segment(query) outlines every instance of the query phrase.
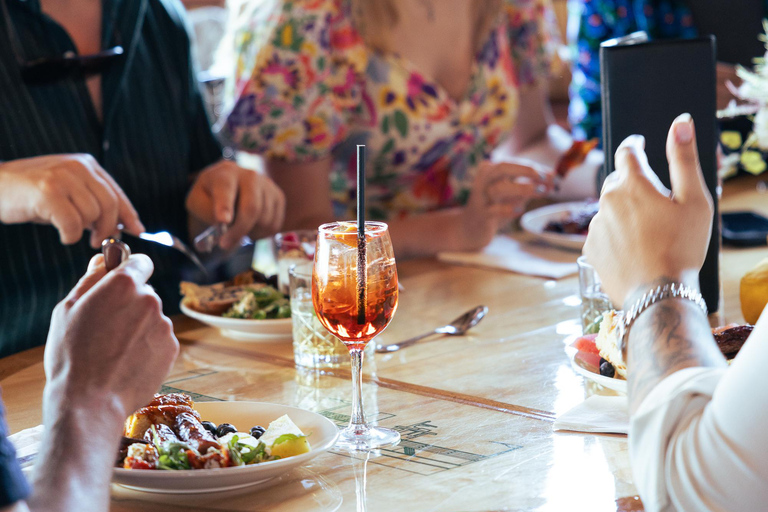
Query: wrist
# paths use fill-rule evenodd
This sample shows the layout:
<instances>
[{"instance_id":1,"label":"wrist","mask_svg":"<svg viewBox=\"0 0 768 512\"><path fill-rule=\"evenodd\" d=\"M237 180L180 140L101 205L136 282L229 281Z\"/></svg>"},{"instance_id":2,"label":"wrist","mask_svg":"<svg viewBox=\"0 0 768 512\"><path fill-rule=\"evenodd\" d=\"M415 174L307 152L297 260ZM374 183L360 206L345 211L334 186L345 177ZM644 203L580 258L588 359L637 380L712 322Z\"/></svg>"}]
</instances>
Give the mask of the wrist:
<instances>
[{"instance_id":1,"label":"wrist","mask_svg":"<svg viewBox=\"0 0 768 512\"><path fill-rule=\"evenodd\" d=\"M44 401L44 418L45 430L44 437L34 470L34 482L35 492L32 498L33 508L54 512L80 509L97 510L107 510L109 501L109 485L122 431L122 422L117 421L115 406L104 402L105 410L79 401L73 404L58 402L54 404Z\"/></svg>"},{"instance_id":2,"label":"wrist","mask_svg":"<svg viewBox=\"0 0 768 512\"><path fill-rule=\"evenodd\" d=\"M634 284L629 286L624 298L622 305L622 310L627 311L643 294L656 287L674 283L678 284L682 284L696 291L699 291L699 286L698 271L692 270L687 271L675 272L668 272L660 274L654 277L649 277L638 281Z\"/></svg>"},{"instance_id":3,"label":"wrist","mask_svg":"<svg viewBox=\"0 0 768 512\"><path fill-rule=\"evenodd\" d=\"M63 428L78 435L92 433L95 427L106 434L114 433L119 436L128 414L122 402L115 396L105 392L85 392L78 390L46 386L43 399L44 423L47 429L56 429Z\"/></svg>"}]
</instances>

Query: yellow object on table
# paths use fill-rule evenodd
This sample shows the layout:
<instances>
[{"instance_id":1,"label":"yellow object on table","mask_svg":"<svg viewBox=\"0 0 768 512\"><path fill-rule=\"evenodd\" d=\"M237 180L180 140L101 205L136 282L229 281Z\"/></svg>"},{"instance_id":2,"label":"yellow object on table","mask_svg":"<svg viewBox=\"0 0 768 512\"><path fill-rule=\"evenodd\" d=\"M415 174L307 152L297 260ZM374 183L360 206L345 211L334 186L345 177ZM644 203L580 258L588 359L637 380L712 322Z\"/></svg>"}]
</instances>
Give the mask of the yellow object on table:
<instances>
[{"instance_id":1,"label":"yellow object on table","mask_svg":"<svg viewBox=\"0 0 768 512\"><path fill-rule=\"evenodd\" d=\"M757 266L743 276L740 283L740 299L742 312L746 322L750 324L755 324L760 316L768 301L768 257L760 262Z\"/></svg>"}]
</instances>

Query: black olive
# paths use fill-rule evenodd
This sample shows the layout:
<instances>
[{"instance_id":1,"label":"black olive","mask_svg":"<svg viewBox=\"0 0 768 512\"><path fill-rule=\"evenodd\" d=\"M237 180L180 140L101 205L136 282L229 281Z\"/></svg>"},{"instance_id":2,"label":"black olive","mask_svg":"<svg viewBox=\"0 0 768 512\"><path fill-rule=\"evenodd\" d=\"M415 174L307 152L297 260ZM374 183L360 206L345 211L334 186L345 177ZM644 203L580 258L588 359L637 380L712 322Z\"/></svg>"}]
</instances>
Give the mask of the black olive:
<instances>
[{"instance_id":1,"label":"black olive","mask_svg":"<svg viewBox=\"0 0 768 512\"><path fill-rule=\"evenodd\" d=\"M231 424L227 423L223 423L218 426L216 432L216 436L220 438L224 436L229 433L236 433L238 429Z\"/></svg>"},{"instance_id":2,"label":"black olive","mask_svg":"<svg viewBox=\"0 0 768 512\"><path fill-rule=\"evenodd\" d=\"M601 357L600 362L600 375L607 377L611 377L611 378L615 376L615 369L612 364Z\"/></svg>"},{"instance_id":3,"label":"black olive","mask_svg":"<svg viewBox=\"0 0 768 512\"><path fill-rule=\"evenodd\" d=\"M256 439L258 439L264 434L266 430L264 427L260 426L255 426L250 429L250 435Z\"/></svg>"},{"instance_id":4,"label":"black olive","mask_svg":"<svg viewBox=\"0 0 768 512\"><path fill-rule=\"evenodd\" d=\"M204 428L214 436L216 436L217 431L217 427L213 422L207 421L202 421L201 423Z\"/></svg>"}]
</instances>

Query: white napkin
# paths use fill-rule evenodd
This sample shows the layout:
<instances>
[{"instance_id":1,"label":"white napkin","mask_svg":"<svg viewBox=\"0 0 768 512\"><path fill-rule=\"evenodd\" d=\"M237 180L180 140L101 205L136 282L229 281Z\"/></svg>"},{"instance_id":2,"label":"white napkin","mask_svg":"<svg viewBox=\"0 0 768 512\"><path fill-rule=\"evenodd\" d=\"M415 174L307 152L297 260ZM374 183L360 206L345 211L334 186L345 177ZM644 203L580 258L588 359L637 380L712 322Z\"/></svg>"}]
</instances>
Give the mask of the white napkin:
<instances>
[{"instance_id":1,"label":"white napkin","mask_svg":"<svg viewBox=\"0 0 768 512\"><path fill-rule=\"evenodd\" d=\"M13 445L16 451L16 457L20 464L25 474L34 466L35 458L39 451L44 429L43 424L38 426L26 429L19 432L8 437L8 439Z\"/></svg>"},{"instance_id":2,"label":"white napkin","mask_svg":"<svg viewBox=\"0 0 768 512\"><path fill-rule=\"evenodd\" d=\"M629 428L629 419L627 399L625 396L612 396L592 395L583 402L558 417L554 425L554 430L564 430L591 433L605 433L628 434Z\"/></svg>"},{"instance_id":3,"label":"white napkin","mask_svg":"<svg viewBox=\"0 0 768 512\"><path fill-rule=\"evenodd\" d=\"M521 241L506 235L497 235L485 249L479 252L469 253L461 253L455 252L438 254L438 259L450 263L496 268L524 274L555 279L559 279L577 273L578 269L576 263L579 253L572 251L561 250L542 243Z\"/></svg>"}]
</instances>

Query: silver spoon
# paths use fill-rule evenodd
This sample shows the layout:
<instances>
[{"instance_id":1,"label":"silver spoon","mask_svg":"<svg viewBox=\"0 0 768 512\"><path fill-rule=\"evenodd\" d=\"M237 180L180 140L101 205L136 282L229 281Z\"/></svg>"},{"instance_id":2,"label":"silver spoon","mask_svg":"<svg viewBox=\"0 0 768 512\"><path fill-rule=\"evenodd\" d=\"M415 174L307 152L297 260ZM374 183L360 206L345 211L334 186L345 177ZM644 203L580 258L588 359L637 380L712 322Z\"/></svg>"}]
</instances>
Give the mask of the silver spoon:
<instances>
[{"instance_id":1,"label":"silver spoon","mask_svg":"<svg viewBox=\"0 0 768 512\"><path fill-rule=\"evenodd\" d=\"M438 328L429 332L397 343L386 345L376 345L376 353L386 353L393 352L412 345L423 339L436 334L442 334L454 336L465 334L468 330L476 325L486 316L488 309L486 306L477 306L454 320L449 324Z\"/></svg>"}]
</instances>

